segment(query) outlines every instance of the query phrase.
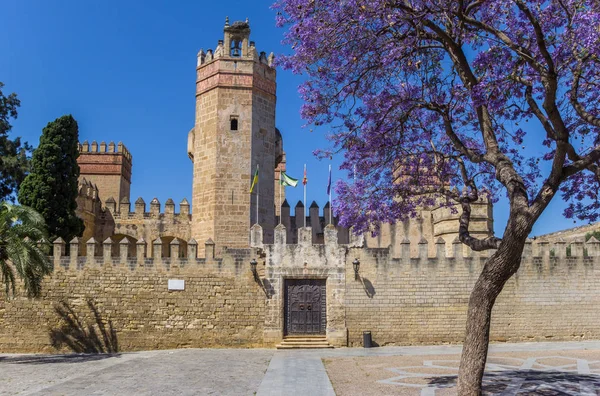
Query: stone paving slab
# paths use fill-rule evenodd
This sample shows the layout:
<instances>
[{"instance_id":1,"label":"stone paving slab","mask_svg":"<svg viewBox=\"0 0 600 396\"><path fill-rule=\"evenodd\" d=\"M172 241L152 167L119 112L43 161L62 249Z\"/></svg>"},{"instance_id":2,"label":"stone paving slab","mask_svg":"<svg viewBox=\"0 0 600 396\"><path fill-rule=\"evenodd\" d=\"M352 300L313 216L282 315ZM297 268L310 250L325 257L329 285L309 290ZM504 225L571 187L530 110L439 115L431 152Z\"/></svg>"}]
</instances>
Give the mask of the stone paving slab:
<instances>
[{"instance_id":1,"label":"stone paving slab","mask_svg":"<svg viewBox=\"0 0 600 396\"><path fill-rule=\"evenodd\" d=\"M193 395L254 395L260 384L274 351L265 349L183 349L167 351L153 351L134 353L126 353L113 356L107 355L0 355L0 395Z\"/></svg>"},{"instance_id":2,"label":"stone paving slab","mask_svg":"<svg viewBox=\"0 0 600 396\"><path fill-rule=\"evenodd\" d=\"M303 395L314 395L335 396L334 390L326 372L319 354L304 354L300 351L278 351L272 359L268 369L257 392L257 396Z\"/></svg>"}]
</instances>

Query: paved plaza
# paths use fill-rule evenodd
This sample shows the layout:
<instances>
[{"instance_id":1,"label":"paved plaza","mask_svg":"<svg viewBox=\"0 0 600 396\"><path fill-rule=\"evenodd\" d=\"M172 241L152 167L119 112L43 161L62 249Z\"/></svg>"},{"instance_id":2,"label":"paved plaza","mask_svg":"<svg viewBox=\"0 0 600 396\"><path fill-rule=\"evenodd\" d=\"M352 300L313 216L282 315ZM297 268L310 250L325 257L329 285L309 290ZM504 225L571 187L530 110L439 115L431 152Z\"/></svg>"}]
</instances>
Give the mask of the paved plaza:
<instances>
[{"instance_id":1,"label":"paved plaza","mask_svg":"<svg viewBox=\"0 0 600 396\"><path fill-rule=\"evenodd\" d=\"M0 355L0 394L5 395L253 395L398 395L456 395L456 378L460 346L425 346L419 347L345 348L330 350L314 350L278 351L270 349L188 349L115 354L111 355ZM485 394L509 396L516 395L600 395L600 341L580 342L499 344L491 346L484 384Z\"/></svg>"}]
</instances>

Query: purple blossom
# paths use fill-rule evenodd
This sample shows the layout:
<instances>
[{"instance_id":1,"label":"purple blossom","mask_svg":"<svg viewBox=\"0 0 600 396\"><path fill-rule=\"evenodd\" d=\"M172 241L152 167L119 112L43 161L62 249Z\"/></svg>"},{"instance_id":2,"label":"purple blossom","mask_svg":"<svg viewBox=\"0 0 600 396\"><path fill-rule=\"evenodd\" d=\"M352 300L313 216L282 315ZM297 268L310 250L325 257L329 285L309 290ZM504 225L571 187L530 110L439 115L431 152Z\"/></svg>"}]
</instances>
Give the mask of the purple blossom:
<instances>
[{"instance_id":1,"label":"purple blossom","mask_svg":"<svg viewBox=\"0 0 600 396\"><path fill-rule=\"evenodd\" d=\"M340 198L334 207L344 224L354 226L358 231L377 230L377 224L415 216L419 208L435 205L454 206L459 197L454 189L465 185L494 201L507 192L512 206L515 201L514 191L525 191L528 206L547 205L551 197L541 191L549 186L570 203L564 216L595 221L599 214L598 185L599 164L594 153L600 142L600 5L597 0L497 0L493 1L413 0L395 3L386 0L280 0L273 7L278 11L277 24L286 28L285 42L293 48L293 53L279 59L281 67L308 76L299 91L305 103L300 112L309 124L332 124L332 148L316 153L323 157L342 149L346 158L341 167L351 172L352 181L337 183L336 190ZM539 156L526 155L526 147L542 150Z\"/></svg>"}]
</instances>

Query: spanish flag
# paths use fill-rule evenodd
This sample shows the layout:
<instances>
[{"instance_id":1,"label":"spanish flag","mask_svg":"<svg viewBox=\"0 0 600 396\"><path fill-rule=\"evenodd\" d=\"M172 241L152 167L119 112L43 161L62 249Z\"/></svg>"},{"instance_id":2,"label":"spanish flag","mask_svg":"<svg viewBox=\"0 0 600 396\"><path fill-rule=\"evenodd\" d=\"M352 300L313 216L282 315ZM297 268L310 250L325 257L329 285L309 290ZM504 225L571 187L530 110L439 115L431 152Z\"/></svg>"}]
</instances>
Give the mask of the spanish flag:
<instances>
[{"instance_id":1,"label":"spanish flag","mask_svg":"<svg viewBox=\"0 0 600 396\"><path fill-rule=\"evenodd\" d=\"M255 186L258 182L259 174L259 166L257 163L257 167L253 177L252 182L250 189L250 193L252 193Z\"/></svg>"}]
</instances>

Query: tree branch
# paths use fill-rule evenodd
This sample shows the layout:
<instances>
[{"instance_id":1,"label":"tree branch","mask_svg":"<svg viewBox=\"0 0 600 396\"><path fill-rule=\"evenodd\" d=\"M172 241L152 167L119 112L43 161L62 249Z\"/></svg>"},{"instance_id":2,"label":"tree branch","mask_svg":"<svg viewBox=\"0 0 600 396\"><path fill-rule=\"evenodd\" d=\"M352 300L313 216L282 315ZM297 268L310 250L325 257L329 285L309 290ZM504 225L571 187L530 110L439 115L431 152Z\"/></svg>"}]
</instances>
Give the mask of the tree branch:
<instances>
[{"instance_id":1,"label":"tree branch","mask_svg":"<svg viewBox=\"0 0 600 396\"><path fill-rule=\"evenodd\" d=\"M581 118L588 123L597 127L600 127L600 118L594 116L588 112L586 110L583 105L582 106L578 99L578 94L579 86L581 75L582 60L578 65L577 69L573 72L573 81L572 88L570 94L570 101L573 107Z\"/></svg>"},{"instance_id":2,"label":"tree branch","mask_svg":"<svg viewBox=\"0 0 600 396\"><path fill-rule=\"evenodd\" d=\"M471 213L471 204L473 201L473 197L469 197L465 193L460 200L460 204L462 209L462 213L459 219L459 240L464 244L468 246L475 251L481 251L499 248L502 241L502 239L492 236L482 239L476 238L470 235L469 228Z\"/></svg>"}]
</instances>

